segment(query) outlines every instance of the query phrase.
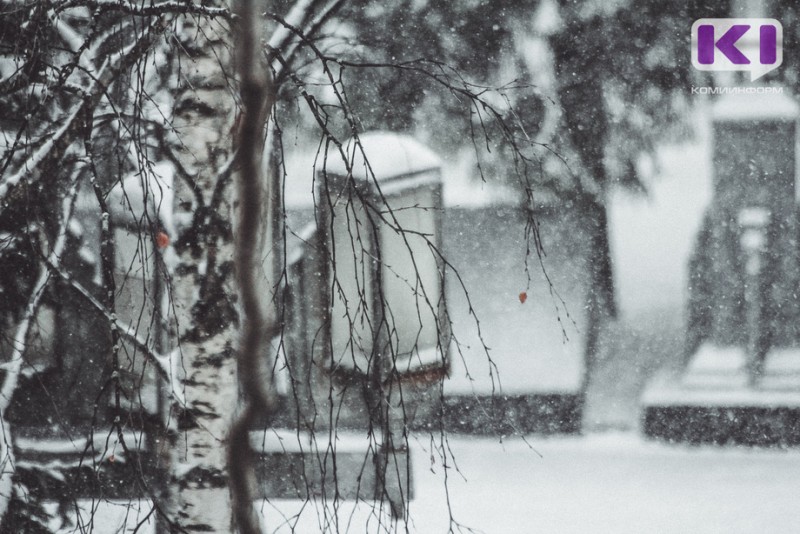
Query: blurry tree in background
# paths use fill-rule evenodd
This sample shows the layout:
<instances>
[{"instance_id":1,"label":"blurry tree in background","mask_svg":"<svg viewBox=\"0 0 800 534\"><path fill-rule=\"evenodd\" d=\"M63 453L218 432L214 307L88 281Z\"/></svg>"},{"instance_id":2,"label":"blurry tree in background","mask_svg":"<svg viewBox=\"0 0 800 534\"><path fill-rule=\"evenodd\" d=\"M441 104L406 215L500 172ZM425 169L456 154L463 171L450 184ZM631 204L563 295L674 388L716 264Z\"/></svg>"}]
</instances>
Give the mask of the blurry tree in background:
<instances>
[{"instance_id":1,"label":"blurry tree in background","mask_svg":"<svg viewBox=\"0 0 800 534\"><path fill-rule=\"evenodd\" d=\"M565 185L559 185L569 204L591 217L594 228L592 239L592 278L589 308L591 330L587 337L586 386L597 354L600 333L607 319L616 316L606 200L609 186L614 183L646 191L645 182L640 175L641 157L647 157L655 164L655 144L685 119L689 86L688 31L691 23L688 11L672 3L648 0L633 2L574 2L566 0L560 2L561 26L550 38L554 59L557 94L562 114L559 136L563 153L578 156L568 159L578 178Z\"/></svg>"}]
</instances>

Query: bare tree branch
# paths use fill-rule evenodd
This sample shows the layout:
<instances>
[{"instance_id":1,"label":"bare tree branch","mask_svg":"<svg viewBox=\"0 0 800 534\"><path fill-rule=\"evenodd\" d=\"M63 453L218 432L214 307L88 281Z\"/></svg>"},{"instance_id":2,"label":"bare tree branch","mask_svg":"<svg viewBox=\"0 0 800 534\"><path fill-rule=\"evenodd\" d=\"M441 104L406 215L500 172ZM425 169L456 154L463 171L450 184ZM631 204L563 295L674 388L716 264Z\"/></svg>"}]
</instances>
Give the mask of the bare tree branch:
<instances>
[{"instance_id":1,"label":"bare tree branch","mask_svg":"<svg viewBox=\"0 0 800 534\"><path fill-rule=\"evenodd\" d=\"M22 319L16 329L12 345L12 350L9 361L3 366L5 374L0 392L0 428L2 432L0 439L0 519L5 514L12 491L12 477L15 471L15 461L8 424L5 419L6 412L18 383L27 344L27 338L50 276L47 265L42 265L36 282L33 287ZM62 202L62 216L57 236L47 259L48 264L57 265L64 251L67 239L67 232L77 194L77 181L75 181Z\"/></svg>"},{"instance_id":2,"label":"bare tree branch","mask_svg":"<svg viewBox=\"0 0 800 534\"><path fill-rule=\"evenodd\" d=\"M179 379L179 370L180 348L175 349L167 354L160 354L153 350L149 344L138 336L137 330L134 326L120 321L117 316L97 299L90 290L75 280L67 273L63 271L57 263L47 259L47 265L52 271L70 285L70 287L102 314L109 324L116 328L121 336L129 341L153 363L158 373L170 386L171 391L179 404L186 405Z\"/></svg>"},{"instance_id":3,"label":"bare tree branch","mask_svg":"<svg viewBox=\"0 0 800 534\"><path fill-rule=\"evenodd\" d=\"M149 17L173 14L195 15L207 17L213 19L218 17L230 20L234 16L228 8L206 6L193 2L180 2L174 1L154 2L147 5L121 1L109 0L67 0L62 2L50 2L54 9L59 12L74 8L81 7L95 10L97 14L108 11L115 11L130 15L142 17Z\"/></svg>"},{"instance_id":4,"label":"bare tree branch","mask_svg":"<svg viewBox=\"0 0 800 534\"><path fill-rule=\"evenodd\" d=\"M87 111L95 108L105 93L109 85L144 54L159 33L164 29L159 20L144 30L137 41L107 59L82 100L73 107L64 123L51 138L47 141L30 157L22 164L16 173L5 178L0 183L0 202L4 201L10 192L24 179L30 183L38 181L47 166L56 162L61 158L72 143L78 140L84 126L83 120L87 115Z\"/></svg>"}]
</instances>

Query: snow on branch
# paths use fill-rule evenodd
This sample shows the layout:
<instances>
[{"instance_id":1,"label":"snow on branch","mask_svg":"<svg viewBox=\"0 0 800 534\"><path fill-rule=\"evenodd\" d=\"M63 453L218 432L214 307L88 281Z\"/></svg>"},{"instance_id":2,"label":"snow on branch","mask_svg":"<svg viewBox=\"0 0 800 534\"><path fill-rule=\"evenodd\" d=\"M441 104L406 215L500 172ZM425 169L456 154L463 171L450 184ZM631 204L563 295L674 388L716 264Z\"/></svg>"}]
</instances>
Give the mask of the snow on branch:
<instances>
[{"instance_id":1,"label":"snow on branch","mask_svg":"<svg viewBox=\"0 0 800 534\"><path fill-rule=\"evenodd\" d=\"M173 223L174 182L175 166L171 161L162 161L146 166L140 170L127 176L116 183L108 194L108 207L111 218L115 225L137 227L143 220L155 215L170 236L176 236Z\"/></svg>"},{"instance_id":2,"label":"snow on branch","mask_svg":"<svg viewBox=\"0 0 800 534\"><path fill-rule=\"evenodd\" d=\"M344 5L345 0L330 0L311 21L307 20L314 6L309 7L309 13L304 13L305 17L295 15L294 10L284 19L274 14L267 14L280 25L267 44L267 48L271 54L281 54L284 62L278 62L273 68L277 79L282 76L283 63L291 64L295 55L303 44L307 44L330 18ZM294 35L300 39L290 47L289 45Z\"/></svg>"},{"instance_id":3,"label":"snow on branch","mask_svg":"<svg viewBox=\"0 0 800 534\"><path fill-rule=\"evenodd\" d=\"M79 52L82 48L84 44L84 40L71 26L61 19L51 10L48 12L48 16L57 32L64 42L68 45L70 50L74 52Z\"/></svg>"},{"instance_id":4,"label":"snow on branch","mask_svg":"<svg viewBox=\"0 0 800 534\"><path fill-rule=\"evenodd\" d=\"M268 43L268 47L271 49L281 50L293 36L293 32L290 30L290 26L295 27L301 27L309 18L314 10L321 2L318 0L300 0L294 4L292 8L285 18L287 24L279 26L273 33Z\"/></svg>"},{"instance_id":5,"label":"snow on branch","mask_svg":"<svg viewBox=\"0 0 800 534\"><path fill-rule=\"evenodd\" d=\"M107 59L92 82L84 98L71 109L66 120L53 136L49 139L25 161L21 165L17 172L0 181L0 202L4 201L12 189L25 179L30 182L37 181L47 165L58 160L70 145L78 139L81 129L85 127L84 121L88 112L96 107L110 84L122 73L126 71L148 48L155 38L165 27L158 23L146 29L138 40Z\"/></svg>"},{"instance_id":6,"label":"snow on branch","mask_svg":"<svg viewBox=\"0 0 800 534\"><path fill-rule=\"evenodd\" d=\"M10 358L3 366L5 374L0 392L0 441L0 519L5 514L13 488L12 476L15 470L15 462L9 430L5 415L18 384L29 332L49 279L48 264L57 265L64 250L78 187L76 181L64 199L62 205L62 217L60 227L54 244L47 258L47 265L42 266L27 303L23 317L16 329L13 339Z\"/></svg>"},{"instance_id":7,"label":"snow on branch","mask_svg":"<svg viewBox=\"0 0 800 534\"><path fill-rule=\"evenodd\" d=\"M233 14L229 9L222 7L210 7L191 2L166 1L144 5L127 1L105 0L69 0L57 3L53 7L58 11L76 8L87 8L97 12L116 11L135 16L148 17L166 15L197 15L213 19L218 17L226 19L233 19Z\"/></svg>"},{"instance_id":8,"label":"snow on branch","mask_svg":"<svg viewBox=\"0 0 800 534\"><path fill-rule=\"evenodd\" d=\"M159 354L152 349L147 342L141 339L138 335L136 328L129 324L120 321L116 315L105 306L84 286L75 280L67 273L60 269L58 264L48 262L50 268L98 311L102 314L105 318L119 333L123 337L133 344L154 365L158 373L169 385L171 394L181 406L185 406L186 402L180 378L180 348L176 348L167 354Z\"/></svg>"}]
</instances>

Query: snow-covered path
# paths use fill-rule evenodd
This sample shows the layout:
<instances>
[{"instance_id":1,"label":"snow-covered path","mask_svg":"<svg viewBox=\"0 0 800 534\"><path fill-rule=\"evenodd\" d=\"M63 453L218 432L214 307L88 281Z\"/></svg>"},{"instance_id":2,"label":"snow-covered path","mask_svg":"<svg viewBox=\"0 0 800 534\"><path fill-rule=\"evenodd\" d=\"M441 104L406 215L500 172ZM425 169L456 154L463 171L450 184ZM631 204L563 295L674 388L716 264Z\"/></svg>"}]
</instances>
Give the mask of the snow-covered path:
<instances>
[{"instance_id":1,"label":"snow-covered path","mask_svg":"<svg viewBox=\"0 0 800 534\"><path fill-rule=\"evenodd\" d=\"M455 520L480 532L500 534L555 533L610 533L770 534L800 532L800 451L679 446L645 441L633 434L600 434L581 437L531 438L526 445L521 438L510 438L501 444L495 439L451 438L450 444L464 478L450 470L449 491ZM412 449L416 494L411 506L411 532L447 533L448 517L440 460L431 466L427 439L421 439ZM341 532L382 532L368 502L353 513L353 503L340 503ZM320 532L317 509L309 503L295 526L295 532ZM300 502L280 501L264 508L274 530L277 509L289 516L299 510ZM276 532L292 532L286 525Z\"/></svg>"}]
</instances>

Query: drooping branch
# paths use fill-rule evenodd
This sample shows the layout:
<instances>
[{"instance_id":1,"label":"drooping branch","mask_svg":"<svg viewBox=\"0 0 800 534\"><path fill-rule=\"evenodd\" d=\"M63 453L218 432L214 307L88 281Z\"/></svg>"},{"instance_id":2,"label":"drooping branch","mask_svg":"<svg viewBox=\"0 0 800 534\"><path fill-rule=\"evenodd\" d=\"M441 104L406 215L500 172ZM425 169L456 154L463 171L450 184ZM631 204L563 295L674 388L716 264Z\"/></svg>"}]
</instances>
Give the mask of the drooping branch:
<instances>
[{"instance_id":1,"label":"drooping branch","mask_svg":"<svg viewBox=\"0 0 800 534\"><path fill-rule=\"evenodd\" d=\"M335 15L344 4L346 0L329 0L327 4L321 7L322 1L318 0L306 0L296 3L291 11L283 18L273 13L264 14L280 24L266 45L273 55L269 59L270 64L279 51L283 60L272 66L277 86L283 76L282 71L285 65L291 64L295 55L302 45L309 41L331 17ZM301 38L297 42L292 44L292 40L297 37Z\"/></svg>"},{"instance_id":2,"label":"drooping branch","mask_svg":"<svg viewBox=\"0 0 800 534\"><path fill-rule=\"evenodd\" d=\"M117 316L95 297L90 290L75 280L67 273L63 271L57 263L48 260L47 265L54 273L67 283L80 296L102 314L109 324L116 328L120 336L128 341L144 354L145 358L153 363L158 373L170 386L171 392L179 404L186 405L179 378L179 372L180 349L176 348L168 354L160 354L153 350L147 342L140 338L135 327L119 320Z\"/></svg>"},{"instance_id":3,"label":"drooping branch","mask_svg":"<svg viewBox=\"0 0 800 534\"><path fill-rule=\"evenodd\" d=\"M323 2L320 0L300 0L295 4L285 18L291 25L298 26L302 26L311 16L318 5ZM293 36L288 26L283 25L272 34L268 43L270 48L280 50L284 49Z\"/></svg>"}]
</instances>

